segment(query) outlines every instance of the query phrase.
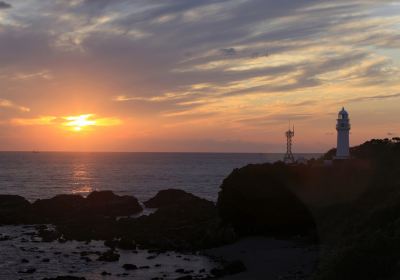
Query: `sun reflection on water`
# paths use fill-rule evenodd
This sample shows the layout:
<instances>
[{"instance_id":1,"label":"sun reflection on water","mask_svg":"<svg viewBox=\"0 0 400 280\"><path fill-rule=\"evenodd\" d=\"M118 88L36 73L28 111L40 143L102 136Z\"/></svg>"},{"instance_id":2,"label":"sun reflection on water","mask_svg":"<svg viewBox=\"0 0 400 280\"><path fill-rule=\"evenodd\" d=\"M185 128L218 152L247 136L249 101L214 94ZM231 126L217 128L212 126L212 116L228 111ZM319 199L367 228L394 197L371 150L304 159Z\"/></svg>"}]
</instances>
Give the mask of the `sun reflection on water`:
<instances>
[{"instance_id":1,"label":"sun reflection on water","mask_svg":"<svg viewBox=\"0 0 400 280\"><path fill-rule=\"evenodd\" d=\"M73 183L70 185L72 185L71 192L73 194L80 194L84 196L85 196L97 189L93 188L93 180L91 172L90 172L88 164L84 163L77 163L79 164L75 164L72 170L71 175Z\"/></svg>"},{"instance_id":2,"label":"sun reflection on water","mask_svg":"<svg viewBox=\"0 0 400 280\"><path fill-rule=\"evenodd\" d=\"M72 194L81 194L85 196L86 195L94 191L95 190L97 190L92 187L92 186L87 185L83 186L79 186L71 190Z\"/></svg>"}]
</instances>

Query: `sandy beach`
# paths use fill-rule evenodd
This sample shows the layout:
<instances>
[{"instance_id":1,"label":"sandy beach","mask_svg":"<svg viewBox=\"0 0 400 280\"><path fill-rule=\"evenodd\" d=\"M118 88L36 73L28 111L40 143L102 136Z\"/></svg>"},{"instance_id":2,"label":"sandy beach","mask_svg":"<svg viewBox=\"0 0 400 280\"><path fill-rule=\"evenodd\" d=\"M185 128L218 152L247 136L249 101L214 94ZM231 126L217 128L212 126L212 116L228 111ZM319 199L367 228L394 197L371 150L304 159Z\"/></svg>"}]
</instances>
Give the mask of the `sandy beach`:
<instances>
[{"instance_id":1,"label":"sandy beach","mask_svg":"<svg viewBox=\"0 0 400 280\"><path fill-rule=\"evenodd\" d=\"M318 248L305 245L299 241L279 240L262 237L250 237L241 240L233 244L204 251L205 254L217 257L221 257L229 261L240 260L245 264L247 271L239 274L224 277L223 279L232 280L264 280L287 279L307 279L317 264L319 254Z\"/></svg>"}]
</instances>

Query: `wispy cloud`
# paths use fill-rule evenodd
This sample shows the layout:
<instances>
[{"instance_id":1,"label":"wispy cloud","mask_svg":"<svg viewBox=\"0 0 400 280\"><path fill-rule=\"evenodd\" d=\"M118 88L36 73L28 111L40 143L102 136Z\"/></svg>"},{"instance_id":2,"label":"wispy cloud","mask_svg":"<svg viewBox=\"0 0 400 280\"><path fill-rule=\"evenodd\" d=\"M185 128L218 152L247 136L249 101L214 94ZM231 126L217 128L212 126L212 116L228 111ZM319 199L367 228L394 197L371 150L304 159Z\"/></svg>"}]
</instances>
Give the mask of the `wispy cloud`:
<instances>
[{"instance_id":1,"label":"wispy cloud","mask_svg":"<svg viewBox=\"0 0 400 280\"><path fill-rule=\"evenodd\" d=\"M356 98L346 100L347 103L356 102L362 102L370 100L378 100L389 99L400 98L400 93L396 93L392 94L386 94L370 96L364 96Z\"/></svg>"},{"instance_id":2,"label":"wispy cloud","mask_svg":"<svg viewBox=\"0 0 400 280\"><path fill-rule=\"evenodd\" d=\"M16 104L13 102L9 100L5 99L0 99L0 107L13 109L16 110L23 112L29 112L30 110L30 108Z\"/></svg>"},{"instance_id":3,"label":"wispy cloud","mask_svg":"<svg viewBox=\"0 0 400 280\"><path fill-rule=\"evenodd\" d=\"M11 4L9 4L3 1L0 1L0 9L8 9L12 7Z\"/></svg>"},{"instance_id":4,"label":"wispy cloud","mask_svg":"<svg viewBox=\"0 0 400 280\"><path fill-rule=\"evenodd\" d=\"M30 126L51 125L57 123L58 118L54 116L39 116L41 117L29 118L15 118L11 120L11 124L19 126Z\"/></svg>"},{"instance_id":5,"label":"wispy cloud","mask_svg":"<svg viewBox=\"0 0 400 280\"><path fill-rule=\"evenodd\" d=\"M51 125L61 127L73 128L90 127L101 127L114 126L122 124L122 120L116 117L99 117L94 114L81 114L83 115L69 116L42 116L30 118L15 118L11 120L11 124L19 126L34 126Z\"/></svg>"}]
</instances>

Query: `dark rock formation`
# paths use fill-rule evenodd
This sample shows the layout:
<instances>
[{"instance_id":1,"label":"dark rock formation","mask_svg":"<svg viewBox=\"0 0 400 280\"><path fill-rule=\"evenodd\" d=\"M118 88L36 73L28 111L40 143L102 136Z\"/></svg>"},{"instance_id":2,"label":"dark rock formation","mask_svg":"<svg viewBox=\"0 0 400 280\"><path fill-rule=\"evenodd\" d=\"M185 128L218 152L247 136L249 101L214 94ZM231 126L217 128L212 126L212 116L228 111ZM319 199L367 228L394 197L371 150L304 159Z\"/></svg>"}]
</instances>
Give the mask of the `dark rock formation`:
<instances>
[{"instance_id":1,"label":"dark rock formation","mask_svg":"<svg viewBox=\"0 0 400 280\"><path fill-rule=\"evenodd\" d=\"M131 196L119 196L110 191L94 191L87 196L85 208L88 212L99 215L116 216L127 216L135 214L141 212L142 208L135 197Z\"/></svg>"},{"instance_id":2,"label":"dark rock formation","mask_svg":"<svg viewBox=\"0 0 400 280\"><path fill-rule=\"evenodd\" d=\"M14 195L0 195L0 224L19 224L27 222L28 218L27 219L27 214L29 211L30 203L24 198L20 196Z\"/></svg>"},{"instance_id":3,"label":"dark rock formation","mask_svg":"<svg viewBox=\"0 0 400 280\"><path fill-rule=\"evenodd\" d=\"M200 201L207 202L206 200L197 197L191 194L179 189L168 189L166 190L162 190L157 193L155 197L152 198L145 202L144 201L144 205L149 208L163 208L172 206L183 205L187 205L192 202L196 203Z\"/></svg>"},{"instance_id":4,"label":"dark rock formation","mask_svg":"<svg viewBox=\"0 0 400 280\"><path fill-rule=\"evenodd\" d=\"M111 262L115 262L119 260L120 256L120 255L113 250L108 250L99 256L98 260L100 261Z\"/></svg>"},{"instance_id":5,"label":"dark rock formation","mask_svg":"<svg viewBox=\"0 0 400 280\"><path fill-rule=\"evenodd\" d=\"M135 197L131 196L120 196L116 195L110 191L95 191L88 195L86 199L78 195L59 195L49 199L36 200L32 205L32 213L35 219L43 223L56 223L62 221L80 218L96 216L123 216L132 215L142 211L142 208Z\"/></svg>"},{"instance_id":6,"label":"dark rock formation","mask_svg":"<svg viewBox=\"0 0 400 280\"><path fill-rule=\"evenodd\" d=\"M77 216L84 211L85 200L86 199L79 195L58 195L52 198L48 199L40 199L34 202L31 207L32 211L33 219L39 222L44 223L50 223L61 220L72 219Z\"/></svg>"},{"instance_id":7,"label":"dark rock formation","mask_svg":"<svg viewBox=\"0 0 400 280\"><path fill-rule=\"evenodd\" d=\"M125 264L121 267L123 267L123 269L128 270L137 270L138 268L136 265L132 264Z\"/></svg>"},{"instance_id":8,"label":"dark rock formation","mask_svg":"<svg viewBox=\"0 0 400 280\"><path fill-rule=\"evenodd\" d=\"M235 237L230 229L221 227L216 207L212 202L197 197L180 190L166 190L159 193L153 198L146 202L147 205L159 208L156 212L148 216L144 216L134 219L122 219L117 222L122 232L133 239L139 244L146 247L151 248L186 250L192 250L217 246L232 241Z\"/></svg>"},{"instance_id":9,"label":"dark rock formation","mask_svg":"<svg viewBox=\"0 0 400 280\"><path fill-rule=\"evenodd\" d=\"M18 273L25 274L31 274L36 272L36 268L26 268L26 269L18 271Z\"/></svg>"},{"instance_id":10,"label":"dark rock formation","mask_svg":"<svg viewBox=\"0 0 400 280\"><path fill-rule=\"evenodd\" d=\"M313 217L305 205L290 189L285 186L285 181L281 177L289 176L294 177L286 165L277 163L278 164L250 165L240 169L236 169L224 180L219 194L217 206L223 222L227 224L232 224L237 233L241 235L263 234L272 235L283 235L287 236L307 233L315 229L315 225Z\"/></svg>"}]
</instances>

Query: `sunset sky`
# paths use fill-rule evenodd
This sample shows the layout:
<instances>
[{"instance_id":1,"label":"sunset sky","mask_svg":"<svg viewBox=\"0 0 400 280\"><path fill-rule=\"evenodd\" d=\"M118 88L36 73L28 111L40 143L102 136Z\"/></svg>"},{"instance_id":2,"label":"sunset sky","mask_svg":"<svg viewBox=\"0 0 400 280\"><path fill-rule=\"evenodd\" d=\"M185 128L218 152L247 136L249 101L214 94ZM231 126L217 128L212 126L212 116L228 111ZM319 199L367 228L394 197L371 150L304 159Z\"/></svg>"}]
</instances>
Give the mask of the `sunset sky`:
<instances>
[{"instance_id":1,"label":"sunset sky","mask_svg":"<svg viewBox=\"0 0 400 280\"><path fill-rule=\"evenodd\" d=\"M400 136L400 1L384 1L228 0L70 0L0 0L0 150L103 151L283 152L285 148L284 132L290 120L295 125L294 152L322 152L334 146L336 141L335 123L338 111L344 106L348 110L352 125L351 146L372 138Z\"/></svg>"}]
</instances>

